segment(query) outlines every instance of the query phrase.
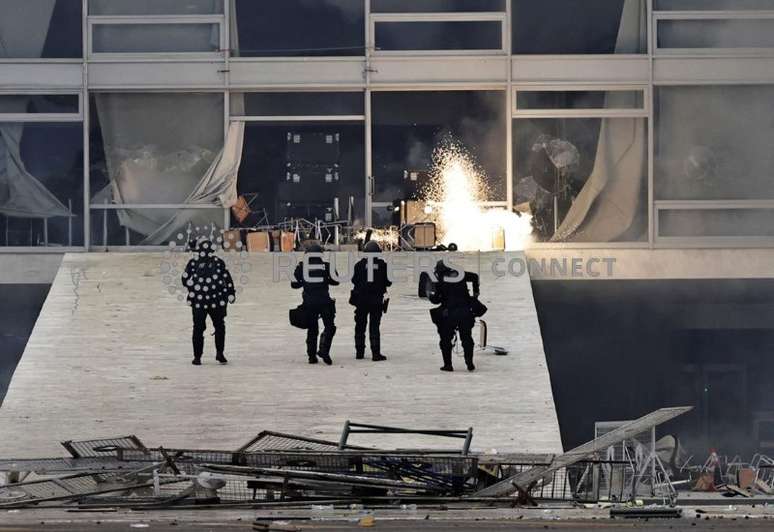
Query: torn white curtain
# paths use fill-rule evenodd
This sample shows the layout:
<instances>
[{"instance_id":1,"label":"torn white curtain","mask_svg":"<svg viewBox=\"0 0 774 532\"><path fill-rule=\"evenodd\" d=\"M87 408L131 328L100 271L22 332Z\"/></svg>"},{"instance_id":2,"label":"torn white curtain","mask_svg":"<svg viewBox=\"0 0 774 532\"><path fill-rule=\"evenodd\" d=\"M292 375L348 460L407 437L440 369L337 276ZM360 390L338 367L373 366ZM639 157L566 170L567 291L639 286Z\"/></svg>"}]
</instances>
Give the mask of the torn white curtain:
<instances>
[{"instance_id":1,"label":"torn white curtain","mask_svg":"<svg viewBox=\"0 0 774 532\"><path fill-rule=\"evenodd\" d=\"M20 143L24 124L0 124L0 213L6 216L25 218L47 218L61 216L67 217L71 215L70 211L37 179L28 173L20 155Z\"/></svg>"},{"instance_id":2,"label":"torn white curtain","mask_svg":"<svg viewBox=\"0 0 774 532\"><path fill-rule=\"evenodd\" d=\"M592 172L551 240L562 241L566 240L604 242L614 241L629 230L636 217L640 203L644 200L641 193L646 171L646 124L643 118L603 118L601 125L595 162ZM625 0L616 48L616 53L636 53L642 50L647 36L647 15L644 1L638 0ZM624 92L613 92L607 97L606 108L632 108L632 94Z\"/></svg>"},{"instance_id":3,"label":"torn white curtain","mask_svg":"<svg viewBox=\"0 0 774 532\"><path fill-rule=\"evenodd\" d=\"M195 189L185 201L185 205L219 205L225 208L229 208L235 204L237 199L237 181L239 169L241 163L244 138L244 122L232 122L227 133L223 148ZM194 218L196 211L190 210L178 210L170 220L145 239L141 244L148 245L159 245L169 241L174 233Z\"/></svg>"},{"instance_id":4,"label":"torn white curtain","mask_svg":"<svg viewBox=\"0 0 774 532\"><path fill-rule=\"evenodd\" d=\"M110 182L110 190L97 193L91 203L138 204L181 204L185 202L212 164L223 144L223 97L216 94L126 93L103 93L95 95L102 134L107 172ZM124 209L116 212L121 225L145 236L154 233L175 214L175 210L153 209Z\"/></svg>"},{"instance_id":5,"label":"torn white curtain","mask_svg":"<svg viewBox=\"0 0 774 532\"><path fill-rule=\"evenodd\" d=\"M57 0L1 0L0 5L0 58L40 58L42 54L55 6Z\"/></svg>"}]
</instances>

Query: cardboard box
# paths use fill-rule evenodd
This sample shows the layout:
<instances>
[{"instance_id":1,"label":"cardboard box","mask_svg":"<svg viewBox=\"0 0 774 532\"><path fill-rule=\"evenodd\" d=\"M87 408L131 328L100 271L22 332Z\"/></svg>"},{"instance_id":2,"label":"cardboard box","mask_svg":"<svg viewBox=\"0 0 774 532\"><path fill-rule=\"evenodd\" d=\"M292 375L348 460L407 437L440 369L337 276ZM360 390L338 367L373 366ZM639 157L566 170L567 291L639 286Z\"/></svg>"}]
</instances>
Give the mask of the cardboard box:
<instances>
[{"instance_id":1,"label":"cardboard box","mask_svg":"<svg viewBox=\"0 0 774 532\"><path fill-rule=\"evenodd\" d=\"M247 233L247 248L249 252L270 252L271 248L271 243L270 234L267 232L260 231L258 232L253 232Z\"/></svg>"},{"instance_id":2,"label":"cardboard box","mask_svg":"<svg viewBox=\"0 0 774 532\"><path fill-rule=\"evenodd\" d=\"M279 240L280 242L280 247L279 251L286 253L294 251L295 247L295 233L291 232L281 232Z\"/></svg>"},{"instance_id":3,"label":"cardboard box","mask_svg":"<svg viewBox=\"0 0 774 532\"><path fill-rule=\"evenodd\" d=\"M754 487L756 478L756 473L754 469L748 468L740 468L737 473L737 483L740 488L744 490Z\"/></svg>"},{"instance_id":4,"label":"cardboard box","mask_svg":"<svg viewBox=\"0 0 774 532\"><path fill-rule=\"evenodd\" d=\"M232 215L236 221L240 224L244 222L247 218L251 211L248 202L244 196L239 196L236 203L231 207Z\"/></svg>"},{"instance_id":5,"label":"cardboard box","mask_svg":"<svg viewBox=\"0 0 774 532\"><path fill-rule=\"evenodd\" d=\"M228 252L240 251L242 247L241 235L241 231L237 230L228 230L223 232L223 249Z\"/></svg>"},{"instance_id":6,"label":"cardboard box","mask_svg":"<svg viewBox=\"0 0 774 532\"><path fill-rule=\"evenodd\" d=\"M427 249L436 245L436 226L432 223L421 223L414 226L414 247L417 249Z\"/></svg>"}]
</instances>

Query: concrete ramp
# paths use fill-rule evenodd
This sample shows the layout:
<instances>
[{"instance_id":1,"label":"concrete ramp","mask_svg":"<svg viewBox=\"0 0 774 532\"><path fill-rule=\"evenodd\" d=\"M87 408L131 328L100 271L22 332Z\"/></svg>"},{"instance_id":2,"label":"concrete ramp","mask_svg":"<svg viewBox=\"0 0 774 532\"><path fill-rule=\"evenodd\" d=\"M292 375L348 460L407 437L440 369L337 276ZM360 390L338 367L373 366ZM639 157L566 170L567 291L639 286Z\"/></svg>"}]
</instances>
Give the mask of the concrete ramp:
<instances>
[{"instance_id":1,"label":"concrete ramp","mask_svg":"<svg viewBox=\"0 0 774 532\"><path fill-rule=\"evenodd\" d=\"M395 262L406 266L390 292L390 309L383 321L382 351L390 360L380 363L354 360L352 307L347 304L350 285L336 287L338 331L332 348L333 367L307 365L303 331L288 326L287 310L300 302L300 292L273 280L273 255L251 254L231 271L243 289L236 304L230 307L227 325L227 366L216 365L210 327L207 334L203 367L191 366L191 310L169 290L178 279L165 278L168 261L186 262L188 256L166 253L66 254L0 410L0 457L62 456L61 440L137 434L146 444L193 448L236 449L261 430L269 429L337 440L345 420L413 428L474 428L473 449L484 451L513 452L561 452L560 435L529 276L500 276L493 274L493 260L524 259L522 254L470 254L461 263L482 275L482 299L488 307L489 342L507 348L507 357L478 352L476 373L465 372L461 353L455 354L455 373L442 373L437 335L428 315L429 303L418 298L412 269L413 253L396 254ZM461 441L442 441L406 436L394 440L353 435L350 443L410 447L433 445L457 447ZM346 255L339 254L339 271L346 270Z\"/></svg>"}]
</instances>

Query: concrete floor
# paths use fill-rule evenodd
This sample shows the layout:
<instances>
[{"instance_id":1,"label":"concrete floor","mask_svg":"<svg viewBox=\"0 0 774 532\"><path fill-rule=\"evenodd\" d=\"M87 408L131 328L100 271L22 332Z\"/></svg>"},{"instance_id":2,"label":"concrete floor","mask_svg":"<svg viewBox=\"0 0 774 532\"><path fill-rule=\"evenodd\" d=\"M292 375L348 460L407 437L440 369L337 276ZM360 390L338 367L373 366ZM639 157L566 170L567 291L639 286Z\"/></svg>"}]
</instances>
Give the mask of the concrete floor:
<instances>
[{"instance_id":1,"label":"concrete floor","mask_svg":"<svg viewBox=\"0 0 774 532\"><path fill-rule=\"evenodd\" d=\"M460 354L455 360L458 371L452 374L437 371L441 363L435 330L428 316L429 302L416 298L416 285L410 272L414 254L398 254L395 261L407 267L391 290L391 307L383 322L383 351L389 358L388 362L354 361L352 309L347 303L350 285L336 287L338 332L333 347L334 367L307 365L303 332L287 325L287 309L300 303L300 292L272 279L273 255L255 254L231 261L232 275L244 290L229 311L227 355L232 363L221 367L208 355L202 368L190 365L190 310L171 292L188 257L185 253L95 253L66 254L0 411L0 456L18 458L63 455L59 441L136 434L149 446L236 449L262 429L271 429L337 440L345 420L424 428L474 428L473 449L503 452L561 452L560 435L533 297L528 276L496 278L491 267L495 254L466 255L465 266L482 274L482 299L488 307L489 342L507 348L510 355L477 354L478 372L466 373ZM460 442L414 437L370 438L354 435L351 442L385 447L460 446ZM346 271L346 257L338 256L339 270ZM207 337L206 354L212 351L212 337Z\"/></svg>"}]
</instances>

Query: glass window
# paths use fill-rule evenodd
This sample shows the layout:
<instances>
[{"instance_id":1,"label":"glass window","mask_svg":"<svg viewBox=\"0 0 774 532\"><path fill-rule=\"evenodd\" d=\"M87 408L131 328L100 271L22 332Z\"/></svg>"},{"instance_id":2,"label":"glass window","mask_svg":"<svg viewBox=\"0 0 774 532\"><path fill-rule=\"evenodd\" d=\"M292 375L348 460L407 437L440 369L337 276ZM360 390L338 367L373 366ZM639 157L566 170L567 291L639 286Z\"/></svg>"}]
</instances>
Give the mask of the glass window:
<instances>
[{"instance_id":1,"label":"glass window","mask_svg":"<svg viewBox=\"0 0 774 532\"><path fill-rule=\"evenodd\" d=\"M601 0L582 2L575 0L513 0L512 43L513 54L586 54L643 53L647 51L647 12L644 0Z\"/></svg>"},{"instance_id":2,"label":"glass window","mask_svg":"<svg viewBox=\"0 0 774 532\"><path fill-rule=\"evenodd\" d=\"M0 95L0 115L5 114L79 114L79 95L48 95Z\"/></svg>"},{"instance_id":3,"label":"glass window","mask_svg":"<svg viewBox=\"0 0 774 532\"><path fill-rule=\"evenodd\" d=\"M774 9L774 0L654 0L654 10L757 10L761 10Z\"/></svg>"},{"instance_id":4,"label":"glass window","mask_svg":"<svg viewBox=\"0 0 774 532\"><path fill-rule=\"evenodd\" d=\"M394 51L429 50L502 50L502 23L497 21L423 21L421 22L376 22L375 27L375 45L377 50Z\"/></svg>"},{"instance_id":5,"label":"glass window","mask_svg":"<svg viewBox=\"0 0 774 532\"><path fill-rule=\"evenodd\" d=\"M659 20L657 28L658 48L694 49L711 48L769 48L774 47L774 19L744 20Z\"/></svg>"},{"instance_id":6,"label":"glass window","mask_svg":"<svg viewBox=\"0 0 774 532\"><path fill-rule=\"evenodd\" d=\"M364 34L365 23L364 2L360 0L285 0L278 2L247 0L236 0L236 26L232 41L234 55L246 57L281 56L364 56L365 39Z\"/></svg>"},{"instance_id":7,"label":"glass window","mask_svg":"<svg viewBox=\"0 0 774 532\"><path fill-rule=\"evenodd\" d=\"M486 199L492 201L506 201L506 138L507 132L505 92L501 91L423 91L419 92L376 92L372 93L373 109L373 169L375 184L374 201L390 203L421 196L428 183L434 150L448 139L459 142L477 162L485 178Z\"/></svg>"},{"instance_id":8,"label":"glass window","mask_svg":"<svg viewBox=\"0 0 774 532\"><path fill-rule=\"evenodd\" d=\"M106 16L127 15L141 16L154 15L196 15L223 14L223 0L89 0L89 14Z\"/></svg>"},{"instance_id":9,"label":"glass window","mask_svg":"<svg viewBox=\"0 0 774 532\"><path fill-rule=\"evenodd\" d=\"M0 123L0 246L83 246L83 136L81 123Z\"/></svg>"},{"instance_id":10,"label":"glass window","mask_svg":"<svg viewBox=\"0 0 774 532\"><path fill-rule=\"evenodd\" d=\"M2 0L0 4L0 58L81 58L83 53L82 48L82 0Z\"/></svg>"},{"instance_id":11,"label":"glass window","mask_svg":"<svg viewBox=\"0 0 774 532\"><path fill-rule=\"evenodd\" d=\"M421 13L438 12L502 12L506 10L506 4L505 0L371 0L371 11L374 13L402 13L417 12Z\"/></svg>"},{"instance_id":12,"label":"glass window","mask_svg":"<svg viewBox=\"0 0 774 532\"><path fill-rule=\"evenodd\" d=\"M560 90L552 91L519 89L516 94L516 109L533 110L570 109L644 109L644 94L643 90L625 91L566 91Z\"/></svg>"},{"instance_id":13,"label":"glass window","mask_svg":"<svg viewBox=\"0 0 774 532\"><path fill-rule=\"evenodd\" d=\"M774 210L760 209L709 209L705 210L691 209L659 211L659 236L664 237L774 237Z\"/></svg>"},{"instance_id":14,"label":"glass window","mask_svg":"<svg viewBox=\"0 0 774 532\"><path fill-rule=\"evenodd\" d=\"M701 86L657 87L655 103L655 175L654 192L658 200L694 200L774 199L774 152L771 148L771 138L774 113L771 103L774 98L774 86L749 85L745 86Z\"/></svg>"},{"instance_id":15,"label":"glass window","mask_svg":"<svg viewBox=\"0 0 774 532\"><path fill-rule=\"evenodd\" d=\"M99 24L93 25L92 36L92 52L97 53L179 53L216 52L220 50L220 25L207 23L187 23L185 24Z\"/></svg>"},{"instance_id":16,"label":"glass window","mask_svg":"<svg viewBox=\"0 0 774 532\"><path fill-rule=\"evenodd\" d=\"M91 96L90 166L91 170L91 205L112 204L146 205L151 204L183 204L199 184L223 147L223 131L224 103L222 94L190 93L173 94L169 93L98 93ZM156 237L160 228L170 222L169 213L162 210L137 211L126 208L121 215L122 226L146 237Z\"/></svg>"},{"instance_id":17,"label":"glass window","mask_svg":"<svg viewBox=\"0 0 774 532\"><path fill-rule=\"evenodd\" d=\"M270 224L301 218L311 221L331 222L348 219L350 203L352 207L352 222L362 221L365 210L365 171L364 126L362 122L322 122L282 123L246 123L242 162L239 173L238 192L246 197L251 212L241 225L250 226Z\"/></svg>"},{"instance_id":18,"label":"glass window","mask_svg":"<svg viewBox=\"0 0 774 532\"><path fill-rule=\"evenodd\" d=\"M577 242L641 241L647 239L647 130L645 118L522 118L513 121L514 163L514 203L520 211L529 212L533 217L534 236L538 241Z\"/></svg>"},{"instance_id":19,"label":"glass window","mask_svg":"<svg viewBox=\"0 0 774 532\"><path fill-rule=\"evenodd\" d=\"M232 115L259 116L319 116L340 115L359 116L364 114L364 92L294 92L288 93L272 92L264 93L248 93L232 95Z\"/></svg>"}]
</instances>

